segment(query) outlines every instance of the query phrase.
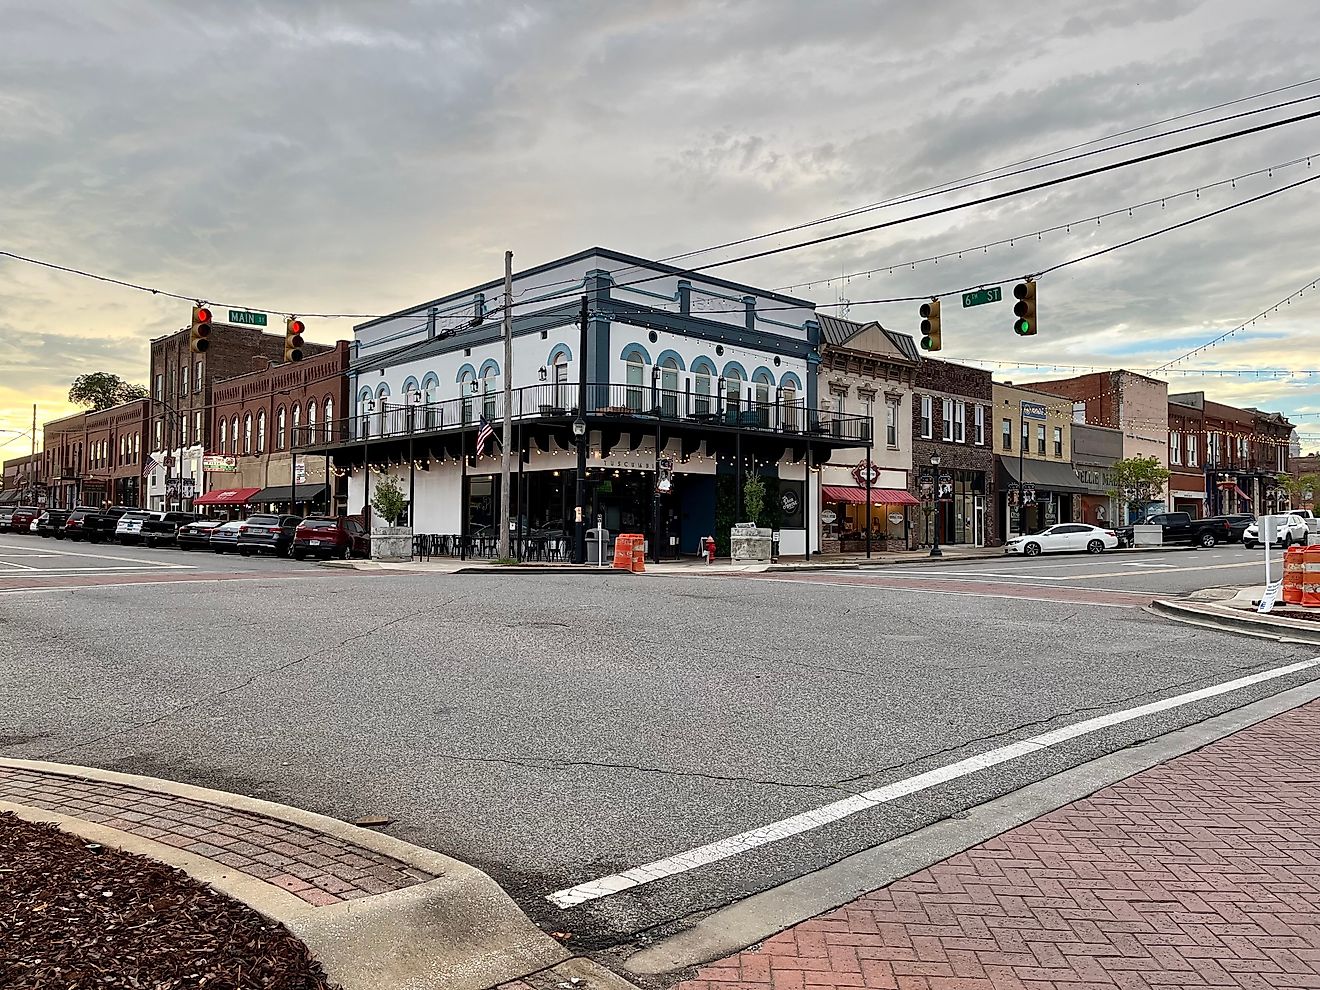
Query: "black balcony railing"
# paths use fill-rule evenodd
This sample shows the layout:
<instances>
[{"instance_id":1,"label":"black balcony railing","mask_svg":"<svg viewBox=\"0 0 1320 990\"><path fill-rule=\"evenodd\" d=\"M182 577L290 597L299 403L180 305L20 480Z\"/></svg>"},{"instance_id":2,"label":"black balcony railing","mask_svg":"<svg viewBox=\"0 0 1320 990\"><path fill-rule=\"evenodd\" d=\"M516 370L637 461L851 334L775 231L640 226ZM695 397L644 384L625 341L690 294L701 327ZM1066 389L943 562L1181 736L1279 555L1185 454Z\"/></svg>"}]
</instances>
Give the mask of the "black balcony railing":
<instances>
[{"instance_id":1,"label":"black balcony railing","mask_svg":"<svg viewBox=\"0 0 1320 990\"><path fill-rule=\"evenodd\" d=\"M614 425L634 420L657 423L806 436L865 445L871 442L871 420L868 416L807 407L805 399L780 397L779 401L760 400L748 395L709 394L664 389L651 385L588 384L586 411L596 429L605 420ZM292 445L296 449L336 446L475 428L483 417L498 428L504 416L504 393L498 390L471 394L437 403L382 403L359 409L357 415L292 429ZM578 385L565 383L532 386L513 390L511 416L516 421L542 420L570 422L578 416Z\"/></svg>"}]
</instances>

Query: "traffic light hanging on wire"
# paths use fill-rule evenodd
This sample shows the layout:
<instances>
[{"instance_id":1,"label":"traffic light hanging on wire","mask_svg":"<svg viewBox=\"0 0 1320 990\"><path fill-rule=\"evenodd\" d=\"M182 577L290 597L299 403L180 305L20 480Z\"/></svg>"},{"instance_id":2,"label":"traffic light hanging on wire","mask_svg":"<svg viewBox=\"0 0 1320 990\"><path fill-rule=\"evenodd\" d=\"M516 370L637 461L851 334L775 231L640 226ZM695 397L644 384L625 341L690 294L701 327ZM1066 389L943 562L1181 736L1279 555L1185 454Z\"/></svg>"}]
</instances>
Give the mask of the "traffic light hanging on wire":
<instances>
[{"instance_id":1,"label":"traffic light hanging on wire","mask_svg":"<svg viewBox=\"0 0 1320 990\"><path fill-rule=\"evenodd\" d=\"M1036 296L1037 284L1033 279L1028 279L1014 287L1014 294L1016 301L1014 308L1015 321L1014 326L1015 333L1021 336L1035 335L1037 331L1037 309Z\"/></svg>"},{"instance_id":2,"label":"traffic light hanging on wire","mask_svg":"<svg viewBox=\"0 0 1320 990\"><path fill-rule=\"evenodd\" d=\"M208 307L198 305L193 307L190 331L190 347L193 353L203 353L209 349L209 339L212 329L212 314Z\"/></svg>"},{"instance_id":3,"label":"traffic light hanging on wire","mask_svg":"<svg viewBox=\"0 0 1320 990\"><path fill-rule=\"evenodd\" d=\"M303 350L305 326L302 321L294 317L289 317L286 321L286 336L284 352L284 360L289 363L303 360Z\"/></svg>"},{"instance_id":4,"label":"traffic light hanging on wire","mask_svg":"<svg viewBox=\"0 0 1320 990\"><path fill-rule=\"evenodd\" d=\"M921 319L920 327L922 335L921 347L927 351L938 351L942 349L941 328L940 302L937 298L921 305L919 312Z\"/></svg>"}]
</instances>

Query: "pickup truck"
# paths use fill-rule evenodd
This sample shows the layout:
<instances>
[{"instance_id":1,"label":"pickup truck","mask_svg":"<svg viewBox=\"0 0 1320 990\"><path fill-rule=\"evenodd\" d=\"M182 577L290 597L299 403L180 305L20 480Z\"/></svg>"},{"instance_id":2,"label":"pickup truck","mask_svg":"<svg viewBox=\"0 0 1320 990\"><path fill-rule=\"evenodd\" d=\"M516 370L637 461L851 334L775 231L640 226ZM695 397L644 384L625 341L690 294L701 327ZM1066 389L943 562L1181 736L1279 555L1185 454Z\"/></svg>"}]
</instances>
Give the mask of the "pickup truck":
<instances>
[{"instance_id":1,"label":"pickup truck","mask_svg":"<svg viewBox=\"0 0 1320 990\"><path fill-rule=\"evenodd\" d=\"M1185 544L1190 546L1207 548L1230 541L1234 532L1233 522L1226 516L1217 516L1194 520L1188 512L1166 512L1152 515L1143 520L1142 525L1159 525L1163 530L1163 544ZM1129 526L1116 531L1122 546L1133 546L1134 530Z\"/></svg>"},{"instance_id":2,"label":"pickup truck","mask_svg":"<svg viewBox=\"0 0 1320 990\"><path fill-rule=\"evenodd\" d=\"M192 513L174 511L152 513L143 523L140 536L145 546L154 547L176 543L179 527L198 521L198 517Z\"/></svg>"},{"instance_id":3,"label":"pickup truck","mask_svg":"<svg viewBox=\"0 0 1320 990\"><path fill-rule=\"evenodd\" d=\"M91 543L98 543L104 540L113 542L118 521L126 512L135 511L132 507L113 506L103 509L85 506L74 507L65 524L65 536L74 541L86 540Z\"/></svg>"}]
</instances>

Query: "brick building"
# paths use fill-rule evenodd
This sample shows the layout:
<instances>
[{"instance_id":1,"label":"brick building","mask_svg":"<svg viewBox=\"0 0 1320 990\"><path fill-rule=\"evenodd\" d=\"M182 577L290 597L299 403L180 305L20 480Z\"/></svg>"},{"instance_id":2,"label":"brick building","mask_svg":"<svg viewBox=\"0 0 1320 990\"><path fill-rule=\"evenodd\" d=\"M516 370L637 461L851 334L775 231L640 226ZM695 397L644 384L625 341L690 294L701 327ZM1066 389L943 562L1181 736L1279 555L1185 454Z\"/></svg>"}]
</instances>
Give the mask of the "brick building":
<instances>
[{"instance_id":1,"label":"brick building","mask_svg":"<svg viewBox=\"0 0 1320 990\"><path fill-rule=\"evenodd\" d=\"M1007 382L992 385L993 413L989 427L995 452L998 529L1005 537L1037 531L1060 522L1070 522L1081 518L1080 496L1088 492L1072 467L1073 403L1069 399ZM1029 501L1024 505L1017 504L1023 493L1019 486L1024 484Z\"/></svg>"},{"instance_id":2,"label":"brick building","mask_svg":"<svg viewBox=\"0 0 1320 990\"><path fill-rule=\"evenodd\" d=\"M1289 443L1293 426L1284 416L1248 407L1240 408L1206 399L1204 391L1169 395L1170 434L1169 439L1169 468L1177 474L1171 478L1171 505L1201 515L1247 512L1258 514L1270 513L1287 504L1287 496L1277 483L1278 476L1288 472ZM1197 474L1201 477L1202 504L1196 506Z\"/></svg>"},{"instance_id":3,"label":"brick building","mask_svg":"<svg viewBox=\"0 0 1320 990\"><path fill-rule=\"evenodd\" d=\"M0 475L0 504L44 504L45 500L44 454L40 452L6 459L3 463L3 471Z\"/></svg>"},{"instance_id":4,"label":"brick building","mask_svg":"<svg viewBox=\"0 0 1320 990\"><path fill-rule=\"evenodd\" d=\"M152 403L150 451L168 463L170 482L167 490L165 469L148 476L150 507L164 508L167 496L172 507L206 491L202 457L216 449L216 439L210 434L215 384L251 372L255 366L265 369L270 362L283 360L284 336L262 332L259 328L225 324L215 324L207 351L197 355L190 350L190 331L186 328L152 340L150 351L150 392ZM328 345L305 343L303 352L310 357L330 349Z\"/></svg>"},{"instance_id":5,"label":"brick building","mask_svg":"<svg viewBox=\"0 0 1320 990\"><path fill-rule=\"evenodd\" d=\"M996 546L1002 539L995 517L994 455L991 447L992 379L988 371L924 357L914 378L911 492L919 498L929 497L921 481L924 477L940 494L937 513L940 543ZM934 530L934 513L923 511L921 543L930 543Z\"/></svg>"},{"instance_id":6,"label":"brick building","mask_svg":"<svg viewBox=\"0 0 1320 990\"><path fill-rule=\"evenodd\" d=\"M1205 453L1205 420L1202 393L1171 396L1168 405L1168 425L1169 433L1168 466L1171 473L1168 488L1168 503L1171 510L1189 512L1193 517L1200 518L1206 514L1206 477L1203 465Z\"/></svg>"},{"instance_id":7,"label":"brick building","mask_svg":"<svg viewBox=\"0 0 1320 990\"><path fill-rule=\"evenodd\" d=\"M140 507L144 505L145 491L142 483L150 419L150 399L138 399L102 411L78 413L45 423L43 427L43 471L47 480L49 505L69 508L79 504L110 504Z\"/></svg>"},{"instance_id":8,"label":"brick building","mask_svg":"<svg viewBox=\"0 0 1320 990\"><path fill-rule=\"evenodd\" d=\"M821 347L817 393L831 412L867 414L872 423L870 453L871 507L867 507L865 475L868 447L839 450L819 471L822 504L835 520L822 526L821 550L854 552L862 547L869 514L874 544L899 549L914 543L920 518L911 489L913 432L906 427L912 418L913 382L921 359L913 337L885 329L877 322L863 324L820 313Z\"/></svg>"},{"instance_id":9,"label":"brick building","mask_svg":"<svg viewBox=\"0 0 1320 990\"><path fill-rule=\"evenodd\" d=\"M314 435L320 443L335 441L338 421L347 414L350 342L340 341L332 347L320 347L318 353L297 363L277 364L266 360L264 368L214 383L214 405L208 434L214 439L207 452L225 457L233 470L207 472L207 493L194 504L237 505L291 512L322 512L345 507L346 478L341 493L331 490L335 480L329 456L297 453L292 436L298 430L301 448L311 445L305 439Z\"/></svg>"}]
</instances>

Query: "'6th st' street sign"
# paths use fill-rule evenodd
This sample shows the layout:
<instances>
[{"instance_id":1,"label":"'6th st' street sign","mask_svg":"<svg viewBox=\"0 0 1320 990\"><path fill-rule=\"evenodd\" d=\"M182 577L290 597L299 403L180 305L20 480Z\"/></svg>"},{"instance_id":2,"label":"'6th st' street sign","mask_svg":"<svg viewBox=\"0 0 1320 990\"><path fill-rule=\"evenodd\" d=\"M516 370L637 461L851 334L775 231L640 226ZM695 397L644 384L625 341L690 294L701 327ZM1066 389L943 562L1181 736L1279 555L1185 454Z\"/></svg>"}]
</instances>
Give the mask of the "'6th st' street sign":
<instances>
[{"instance_id":1,"label":"'6th st' street sign","mask_svg":"<svg viewBox=\"0 0 1320 990\"><path fill-rule=\"evenodd\" d=\"M972 292L963 293L962 298L963 308L967 308L1001 301L1002 297L1001 286L980 289Z\"/></svg>"}]
</instances>

